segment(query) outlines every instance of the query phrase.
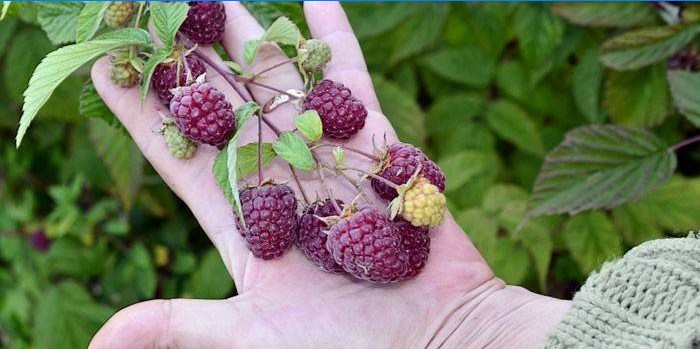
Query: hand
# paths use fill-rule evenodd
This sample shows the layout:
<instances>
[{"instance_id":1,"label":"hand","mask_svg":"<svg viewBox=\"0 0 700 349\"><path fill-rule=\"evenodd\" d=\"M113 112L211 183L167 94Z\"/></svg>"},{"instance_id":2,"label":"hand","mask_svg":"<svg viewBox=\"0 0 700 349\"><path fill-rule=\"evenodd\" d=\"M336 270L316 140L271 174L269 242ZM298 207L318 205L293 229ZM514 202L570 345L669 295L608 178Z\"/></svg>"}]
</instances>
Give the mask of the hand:
<instances>
[{"instance_id":1,"label":"hand","mask_svg":"<svg viewBox=\"0 0 700 349\"><path fill-rule=\"evenodd\" d=\"M188 206L220 253L237 287L239 296L224 300L203 300L181 299L148 301L131 306L114 315L93 339L90 348L362 348L421 348L425 347L496 348L534 348L542 343L547 331L555 325L568 308L568 303L536 295L520 288L506 286L496 277L449 213L443 225L432 231L431 253L426 268L414 279L396 284L379 286L320 271L295 248L278 260L266 261L254 258L235 229L232 208L217 185L211 170L217 149L201 145L193 159L183 161L169 155L162 137L153 134L161 122L158 112L166 110L152 93L141 108L138 88L121 89L111 84L107 74L108 60L100 59L92 69L92 78L99 93L124 125L149 161L167 183ZM365 104L369 112L365 128L347 144L372 153L372 137L393 143L398 140L387 119L382 114L359 46L340 4L310 2L303 6L313 36L329 44L334 57L325 70L325 77L344 83ZM259 38L264 31L241 4L226 2L228 20L223 45L231 57L249 71L259 71L287 58L273 45L264 45L254 66L243 66L243 45L248 40ZM293 65L287 64L264 75L260 81L281 89L302 88L302 82ZM279 129L293 129L294 109L287 104L268 115ZM207 73L208 81L227 94L234 107L243 103L242 98L211 68ZM265 177L288 181L300 197L299 189L289 177L289 168L279 160L265 169ZM302 186L311 197L326 196L314 172L300 175ZM329 179L337 197L350 200L355 190L342 180ZM256 141L258 121L250 120L240 139L240 144ZM254 86L251 91L255 100L264 104L274 93ZM355 161L357 166L368 167L367 160L347 154L348 161ZM212 49L204 48L210 59L221 62ZM263 126L267 140L275 137L268 127Z\"/></svg>"}]
</instances>

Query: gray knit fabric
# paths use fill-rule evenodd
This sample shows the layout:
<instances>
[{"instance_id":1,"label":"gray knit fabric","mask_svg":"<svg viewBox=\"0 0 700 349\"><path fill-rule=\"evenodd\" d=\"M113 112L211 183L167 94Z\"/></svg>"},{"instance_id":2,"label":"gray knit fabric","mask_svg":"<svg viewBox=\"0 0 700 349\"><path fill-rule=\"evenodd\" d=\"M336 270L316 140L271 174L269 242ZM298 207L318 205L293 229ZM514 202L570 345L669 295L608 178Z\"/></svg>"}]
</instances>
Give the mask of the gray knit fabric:
<instances>
[{"instance_id":1,"label":"gray knit fabric","mask_svg":"<svg viewBox=\"0 0 700 349\"><path fill-rule=\"evenodd\" d=\"M572 307L561 322L549 336L543 349L577 348L617 349L700 349L700 239L692 235L687 238L680 238L650 241L631 250L621 259L604 264L599 272L592 274L574 298Z\"/></svg>"}]
</instances>

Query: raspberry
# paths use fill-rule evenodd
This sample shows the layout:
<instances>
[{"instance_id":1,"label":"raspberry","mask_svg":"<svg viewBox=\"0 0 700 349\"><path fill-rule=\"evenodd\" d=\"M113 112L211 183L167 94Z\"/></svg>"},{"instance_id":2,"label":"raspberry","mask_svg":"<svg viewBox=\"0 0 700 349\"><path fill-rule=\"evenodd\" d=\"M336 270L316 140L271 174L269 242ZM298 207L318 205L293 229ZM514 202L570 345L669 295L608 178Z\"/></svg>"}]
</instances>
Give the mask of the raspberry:
<instances>
[{"instance_id":1,"label":"raspberry","mask_svg":"<svg viewBox=\"0 0 700 349\"><path fill-rule=\"evenodd\" d=\"M324 201L312 203L305 211L299 219L298 228L298 239L297 244L303 253L315 264L325 271L337 273L343 272L343 268L337 264L326 247L327 236L326 229L326 224L318 218L339 215L329 198ZM344 202L337 200L338 205L342 208Z\"/></svg>"},{"instance_id":2,"label":"raspberry","mask_svg":"<svg viewBox=\"0 0 700 349\"><path fill-rule=\"evenodd\" d=\"M403 143L396 143L389 146L381 164L381 168L378 175L398 185L407 183L417 169L419 164L421 164L421 175L426 178L442 192L445 187L445 177L438 165L432 161L419 149L409 144ZM374 190L383 199L390 200L398 195L396 190L379 180L374 178L370 181Z\"/></svg>"},{"instance_id":3,"label":"raspberry","mask_svg":"<svg viewBox=\"0 0 700 349\"><path fill-rule=\"evenodd\" d=\"M417 181L405 192L403 199L401 216L414 226L419 227L434 227L439 225L443 222L446 205L446 199L436 186L432 184L424 177L419 177Z\"/></svg>"},{"instance_id":4,"label":"raspberry","mask_svg":"<svg viewBox=\"0 0 700 349\"><path fill-rule=\"evenodd\" d=\"M180 132L193 141L219 146L227 142L236 128L232 106L223 93L207 83L196 83L189 86L182 87L177 90L170 104L170 111Z\"/></svg>"},{"instance_id":5,"label":"raspberry","mask_svg":"<svg viewBox=\"0 0 700 349\"><path fill-rule=\"evenodd\" d=\"M211 44L221 40L225 28L226 16L224 5L220 2L190 2L189 5L190 6L187 17L181 26L179 31L194 43L199 44Z\"/></svg>"},{"instance_id":6,"label":"raspberry","mask_svg":"<svg viewBox=\"0 0 700 349\"><path fill-rule=\"evenodd\" d=\"M300 46L298 52L300 66L305 70L311 72L316 72L322 70L327 62L329 62L331 58L331 50L327 44L317 39L311 39L303 42Z\"/></svg>"},{"instance_id":7,"label":"raspberry","mask_svg":"<svg viewBox=\"0 0 700 349\"><path fill-rule=\"evenodd\" d=\"M191 158L197 149L197 144L193 142L180 133L174 122L171 118L165 118L163 122L163 133L167 147L171 154L178 159L187 159Z\"/></svg>"},{"instance_id":8,"label":"raspberry","mask_svg":"<svg viewBox=\"0 0 700 349\"><path fill-rule=\"evenodd\" d=\"M140 77L139 73L132 64L129 59L128 54L120 53L111 57L110 72L110 78L113 82L116 85L123 88L127 88L135 86L139 81Z\"/></svg>"},{"instance_id":9,"label":"raspberry","mask_svg":"<svg viewBox=\"0 0 700 349\"><path fill-rule=\"evenodd\" d=\"M297 218L296 210L297 206L297 201L292 190L287 185L267 183L260 186L248 188L240 191L240 199L243 218L246 222L247 230L239 228L248 243L250 249L255 257L267 260L282 256L294 243L296 238Z\"/></svg>"},{"instance_id":10,"label":"raspberry","mask_svg":"<svg viewBox=\"0 0 700 349\"><path fill-rule=\"evenodd\" d=\"M389 221L381 211L372 207L363 207L357 212L341 220L330 229L328 233L327 247L335 260L339 264L349 273L359 279L382 283L392 282L400 280L407 273L409 262L409 255L401 246L401 236L397 227Z\"/></svg>"},{"instance_id":11,"label":"raspberry","mask_svg":"<svg viewBox=\"0 0 700 349\"><path fill-rule=\"evenodd\" d=\"M401 236L402 242L402 248L408 253L409 261L407 271L405 275L403 275L402 280L405 280L413 277L420 273L424 267L428 258L430 249L430 239L427 228L414 227L408 222L398 217L394 223L397 228Z\"/></svg>"},{"instance_id":12,"label":"raspberry","mask_svg":"<svg viewBox=\"0 0 700 349\"><path fill-rule=\"evenodd\" d=\"M351 137L364 127L367 111L361 101L353 97L350 90L340 83L328 80L323 80L314 87L305 98L304 109L308 110L312 109L317 111L322 121L324 135L333 139L346 139Z\"/></svg>"},{"instance_id":13,"label":"raspberry","mask_svg":"<svg viewBox=\"0 0 700 349\"><path fill-rule=\"evenodd\" d=\"M107 25L111 27L121 27L127 24L133 15L134 11L134 2L112 2L107 8L104 14L104 20Z\"/></svg>"},{"instance_id":14,"label":"raspberry","mask_svg":"<svg viewBox=\"0 0 700 349\"><path fill-rule=\"evenodd\" d=\"M206 68L201 60L194 56L189 56L185 58L187 65L181 60L177 60L176 62L164 63L159 64L154 71L152 77L152 84L162 103L168 106L173 96L171 90L177 87L188 85L196 80L195 79L206 72ZM189 67L189 75L186 68Z\"/></svg>"}]
</instances>

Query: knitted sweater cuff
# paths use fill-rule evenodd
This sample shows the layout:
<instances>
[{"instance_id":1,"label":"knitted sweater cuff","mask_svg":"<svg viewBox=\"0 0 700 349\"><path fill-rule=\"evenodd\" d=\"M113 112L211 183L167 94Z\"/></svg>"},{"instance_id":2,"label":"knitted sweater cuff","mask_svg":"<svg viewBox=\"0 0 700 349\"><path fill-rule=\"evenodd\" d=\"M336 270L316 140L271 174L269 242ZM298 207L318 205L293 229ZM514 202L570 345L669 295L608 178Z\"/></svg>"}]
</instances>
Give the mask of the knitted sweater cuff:
<instances>
[{"instance_id":1,"label":"knitted sweater cuff","mask_svg":"<svg viewBox=\"0 0 700 349\"><path fill-rule=\"evenodd\" d=\"M679 238L650 241L631 250L621 259L604 264L599 272L592 274L574 298L572 307L558 326L550 333L543 349L578 348L652 348L666 349L677 348L689 349L700 348L700 239L692 235L687 238Z\"/></svg>"}]
</instances>

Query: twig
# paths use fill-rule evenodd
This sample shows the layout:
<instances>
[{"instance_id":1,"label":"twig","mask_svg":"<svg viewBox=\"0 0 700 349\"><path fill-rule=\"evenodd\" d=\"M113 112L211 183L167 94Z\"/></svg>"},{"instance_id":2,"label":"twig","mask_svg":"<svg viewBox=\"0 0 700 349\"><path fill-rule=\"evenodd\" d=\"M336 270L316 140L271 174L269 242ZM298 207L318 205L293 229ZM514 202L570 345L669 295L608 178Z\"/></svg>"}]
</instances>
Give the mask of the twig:
<instances>
[{"instance_id":1,"label":"twig","mask_svg":"<svg viewBox=\"0 0 700 349\"><path fill-rule=\"evenodd\" d=\"M700 142L700 135L696 135L696 136L689 138L671 146L668 151L674 152L683 147L690 145L694 143Z\"/></svg>"},{"instance_id":2,"label":"twig","mask_svg":"<svg viewBox=\"0 0 700 349\"><path fill-rule=\"evenodd\" d=\"M355 148L344 146L346 145L327 143L319 143L314 146L319 148L322 147L339 147L345 150L347 150L363 156L374 161L378 161L381 159L380 158L376 156Z\"/></svg>"},{"instance_id":3,"label":"twig","mask_svg":"<svg viewBox=\"0 0 700 349\"><path fill-rule=\"evenodd\" d=\"M387 179L377 175L370 173L365 170L351 167L344 166L340 169L344 169L356 171L365 174L365 175L378 180L389 186L394 189L398 189L398 185L392 182Z\"/></svg>"},{"instance_id":4,"label":"twig","mask_svg":"<svg viewBox=\"0 0 700 349\"><path fill-rule=\"evenodd\" d=\"M258 138L257 155L258 180L260 186L263 182L262 161L262 116L261 118L262 113L258 111Z\"/></svg>"},{"instance_id":5,"label":"twig","mask_svg":"<svg viewBox=\"0 0 700 349\"><path fill-rule=\"evenodd\" d=\"M258 72L253 74L250 78L250 80L253 80L265 73L277 68L289 63L292 63L296 61L296 59L290 58L266 68Z\"/></svg>"}]
</instances>

